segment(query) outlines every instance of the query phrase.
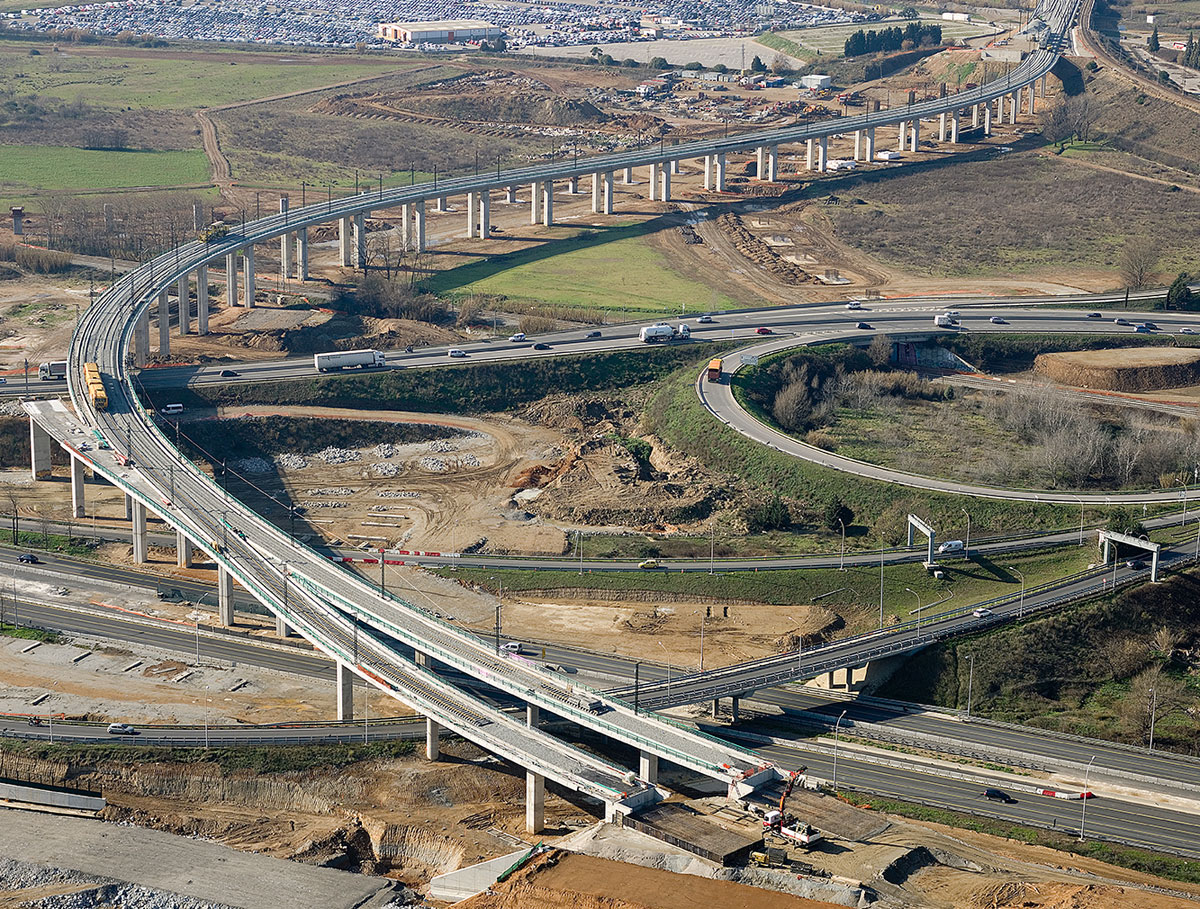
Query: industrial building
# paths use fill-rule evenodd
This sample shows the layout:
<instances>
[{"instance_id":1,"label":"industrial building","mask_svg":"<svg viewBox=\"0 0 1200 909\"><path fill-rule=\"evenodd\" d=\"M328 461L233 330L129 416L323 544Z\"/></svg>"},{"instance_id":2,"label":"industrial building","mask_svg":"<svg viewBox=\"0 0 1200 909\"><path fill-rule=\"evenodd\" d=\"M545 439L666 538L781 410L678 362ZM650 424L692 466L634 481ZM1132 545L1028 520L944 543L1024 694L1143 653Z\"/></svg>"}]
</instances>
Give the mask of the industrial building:
<instances>
[{"instance_id":1,"label":"industrial building","mask_svg":"<svg viewBox=\"0 0 1200 909\"><path fill-rule=\"evenodd\" d=\"M490 22L479 20L445 20L390 23L379 23L378 28L378 37L384 40L402 43L455 43L490 40L501 36L503 30Z\"/></svg>"}]
</instances>

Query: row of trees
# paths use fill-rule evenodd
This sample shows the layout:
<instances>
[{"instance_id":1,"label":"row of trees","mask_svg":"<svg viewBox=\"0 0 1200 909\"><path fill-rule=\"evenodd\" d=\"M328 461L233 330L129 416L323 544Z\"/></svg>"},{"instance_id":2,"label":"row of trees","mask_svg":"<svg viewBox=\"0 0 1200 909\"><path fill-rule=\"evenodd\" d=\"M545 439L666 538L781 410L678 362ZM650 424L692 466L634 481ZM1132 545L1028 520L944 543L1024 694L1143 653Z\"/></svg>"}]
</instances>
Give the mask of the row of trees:
<instances>
[{"instance_id":1,"label":"row of trees","mask_svg":"<svg viewBox=\"0 0 1200 909\"><path fill-rule=\"evenodd\" d=\"M873 53L889 52L920 47L933 47L942 44L942 29L940 25L911 22L905 28L893 27L877 32L873 30L865 32L861 29L848 37L845 42L844 53L847 58Z\"/></svg>"}]
</instances>

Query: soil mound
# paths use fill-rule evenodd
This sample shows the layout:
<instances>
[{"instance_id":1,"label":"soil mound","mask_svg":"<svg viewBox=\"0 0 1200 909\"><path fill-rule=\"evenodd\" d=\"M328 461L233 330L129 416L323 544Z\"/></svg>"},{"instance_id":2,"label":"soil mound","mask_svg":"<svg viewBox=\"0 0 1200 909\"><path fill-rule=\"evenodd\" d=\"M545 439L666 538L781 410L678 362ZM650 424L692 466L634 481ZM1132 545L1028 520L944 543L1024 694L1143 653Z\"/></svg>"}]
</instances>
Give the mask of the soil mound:
<instances>
[{"instance_id":1,"label":"soil mound","mask_svg":"<svg viewBox=\"0 0 1200 909\"><path fill-rule=\"evenodd\" d=\"M1063 352L1042 354L1035 357L1034 372L1058 382L1074 386L1131 392L1142 392L1191 385L1200 383L1200 348L1145 347L1119 350Z\"/></svg>"}]
</instances>

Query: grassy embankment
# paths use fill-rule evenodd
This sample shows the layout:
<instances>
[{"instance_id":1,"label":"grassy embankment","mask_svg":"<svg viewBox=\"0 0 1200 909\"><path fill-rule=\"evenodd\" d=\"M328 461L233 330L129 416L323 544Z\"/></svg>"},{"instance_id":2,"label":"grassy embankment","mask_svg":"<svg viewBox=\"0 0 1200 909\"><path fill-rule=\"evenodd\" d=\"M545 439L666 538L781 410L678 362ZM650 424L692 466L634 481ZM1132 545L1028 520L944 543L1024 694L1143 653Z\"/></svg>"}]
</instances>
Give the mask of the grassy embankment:
<instances>
[{"instance_id":1,"label":"grassy embankment","mask_svg":"<svg viewBox=\"0 0 1200 909\"><path fill-rule=\"evenodd\" d=\"M109 151L53 146L0 146L0 194L16 194L26 189L65 190L96 190L128 187L204 185L209 181L209 167L203 151Z\"/></svg>"},{"instance_id":2,"label":"grassy embankment","mask_svg":"<svg viewBox=\"0 0 1200 909\"><path fill-rule=\"evenodd\" d=\"M857 793L843 792L841 796L852 804L920 821L960 828L1081 856L1124 868L1176 881L1193 884L1200 883L1200 862L1126 846L1090 840L1081 843L1078 838L1064 831L1050 830L1015 824L1003 820L976 816L941 808Z\"/></svg>"},{"instance_id":3,"label":"grassy embankment","mask_svg":"<svg viewBox=\"0 0 1200 909\"><path fill-rule=\"evenodd\" d=\"M482 293L497 296L510 303L525 304L532 303L585 310L607 316L606 322L657 314L668 315L693 314L736 307L738 302L673 269L664 254L649 246L647 235L664 228L655 220L596 229L555 228L553 241L507 255L492 256L436 274L424 283L427 290L440 295L463 296Z\"/></svg>"}]
</instances>

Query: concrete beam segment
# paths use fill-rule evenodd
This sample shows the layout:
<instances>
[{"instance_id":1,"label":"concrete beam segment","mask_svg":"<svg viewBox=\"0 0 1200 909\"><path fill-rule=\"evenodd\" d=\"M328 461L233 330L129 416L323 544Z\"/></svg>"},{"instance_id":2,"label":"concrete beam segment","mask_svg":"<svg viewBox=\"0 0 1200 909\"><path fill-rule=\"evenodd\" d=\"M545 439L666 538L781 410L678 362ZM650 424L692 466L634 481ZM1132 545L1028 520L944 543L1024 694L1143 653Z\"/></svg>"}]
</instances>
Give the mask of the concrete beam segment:
<instances>
[{"instance_id":1,"label":"concrete beam segment","mask_svg":"<svg viewBox=\"0 0 1200 909\"><path fill-rule=\"evenodd\" d=\"M541 191L538 183L533 183L530 187L530 223L535 225L540 222L540 215Z\"/></svg>"},{"instance_id":2,"label":"concrete beam segment","mask_svg":"<svg viewBox=\"0 0 1200 909\"><path fill-rule=\"evenodd\" d=\"M243 248L244 292L244 304L246 308L253 308L257 305L255 299L256 289L254 247L250 245Z\"/></svg>"},{"instance_id":3,"label":"concrete beam segment","mask_svg":"<svg viewBox=\"0 0 1200 909\"><path fill-rule=\"evenodd\" d=\"M475 238L478 224L478 217L476 211L476 192L468 192L466 196L467 220L467 238Z\"/></svg>"},{"instance_id":4,"label":"concrete beam segment","mask_svg":"<svg viewBox=\"0 0 1200 909\"><path fill-rule=\"evenodd\" d=\"M134 365L139 368L145 367L148 361L149 351L149 316L147 310L143 310L138 319L134 336Z\"/></svg>"},{"instance_id":5,"label":"concrete beam segment","mask_svg":"<svg viewBox=\"0 0 1200 909\"><path fill-rule=\"evenodd\" d=\"M540 721L540 708L537 704L528 703L526 706L526 719L528 727L535 727L539 725Z\"/></svg>"},{"instance_id":6,"label":"concrete beam segment","mask_svg":"<svg viewBox=\"0 0 1200 909\"><path fill-rule=\"evenodd\" d=\"M510 204L514 204L518 202L517 195L517 189L516 185L509 185L506 189L506 202Z\"/></svg>"},{"instance_id":7,"label":"concrete beam segment","mask_svg":"<svg viewBox=\"0 0 1200 909\"><path fill-rule=\"evenodd\" d=\"M169 303L167 292L163 289L158 295L156 311L157 315L159 341L158 345L160 357L169 357L170 351L169 328L170 324Z\"/></svg>"},{"instance_id":8,"label":"concrete beam segment","mask_svg":"<svg viewBox=\"0 0 1200 909\"><path fill-rule=\"evenodd\" d=\"M190 291L190 280L185 276L178 279L176 285L178 316L178 333L182 337L190 333L191 312Z\"/></svg>"},{"instance_id":9,"label":"concrete beam segment","mask_svg":"<svg viewBox=\"0 0 1200 909\"><path fill-rule=\"evenodd\" d=\"M553 181L545 181L542 185L543 203L542 207L543 213L543 225L550 228L554 222L553 206L554 202L553 196L554 190L554 185Z\"/></svg>"},{"instance_id":10,"label":"concrete beam segment","mask_svg":"<svg viewBox=\"0 0 1200 909\"><path fill-rule=\"evenodd\" d=\"M828 136L821 136L818 148L818 171L824 174L827 170L828 164Z\"/></svg>"},{"instance_id":11,"label":"concrete beam segment","mask_svg":"<svg viewBox=\"0 0 1200 909\"><path fill-rule=\"evenodd\" d=\"M633 167L628 167L624 168L623 181L624 185L633 185L634 181L633 172Z\"/></svg>"},{"instance_id":12,"label":"concrete beam segment","mask_svg":"<svg viewBox=\"0 0 1200 909\"><path fill-rule=\"evenodd\" d=\"M228 627L234 625L233 584L233 575L222 567L218 567L218 617L221 625Z\"/></svg>"},{"instance_id":13,"label":"concrete beam segment","mask_svg":"<svg viewBox=\"0 0 1200 909\"><path fill-rule=\"evenodd\" d=\"M661 201L666 202L671 201L671 169L663 166L661 174Z\"/></svg>"},{"instance_id":14,"label":"concrete beam segment","mask_svg":"<svg viewBox=\"0 0 1200 909\"><path fill-rule=\"evenodd\" d=\"M85 516L85 463L82 459L71 456L68 450L71 469L71 515L77 518Z\"/></svg>"},{"instance_id":15,"label":"concrete beam segment","mask_svg":"<svg viewBox=\"0 0 1200 909\"><path fill-rule=\"evenodd\" d=\"M191 566L193 554L193 545L191 539L185 535L182 531L176 530L176 537L177 559L177 567L182 568L187 568Z\"/></svg>"},{"instance_id":16,"label":"concrete beam segment","mask_svg":"<svg viewBox=\"0 0 1200 909\"><path fill-rule=\"evenodd\" d=\"M196 271L197 305L197 334L206 336L209 332L209 277L207 265L200 265Z\"/></svg>"},{"instance_id":17,"label":"concrete beam segment","mask_svg":"<svg viewBox=\"0 0 1200 909\"><path fill-rule=\"evenodd\" d=\"M545 781L544 777L527 769L526 782L526 829L529 834L539 834L544 828L544 815Z\"/></svg>"},{"instance_id":18,"label":"concrete beam segment","mask_svg":"<svg viewBox=\"0 0 1200 909\"><path fill-rule=\"evenodd\" d=\"M806 141L806 168L809 172L813 170L814 160L814 139L810 137Z\"/></svg>"},{"instance_id":19,"label":"concrete beam segment","mask_svg":"<svg viewBox=\"0 0 1200 909\"><path fill-rule=\"evenodd\" d=\"M308 271L309 260L308 227L302 227L296 232L297 246L297 278L301 281L307 281L309 278L309 269Z\"/></svg>"},{"instance_id":20,"label":"concrete beam segment","mask_svg":"<svg viewBox=\"0 0 1200 909\"><path fill-rule=\"evenodd\" d=\"M778 178L778 146L770 146L768 153L768 167L767 178L769 182L776 182Z\"/></svg>"},{"instance_id":21,"label":"concrete beam segment","mask_svg":"<svg viewBox=\"0 0 1200 909\"><path fill-rule=\"evenodd\" d=\"M480 193L479 200L479 237L485 239L490 238L490 192L485 190Z\"/></svg>"},{"instance_id":22,"label":"concrete beam segment","mask_svg":"<svg viewBox=\"0 0 1200 909\"><path fill-rule=\"evenodd\" d=\"M721 153L716 156L716 192L724 192L726 189L726 157L724 153Z\"/></svg>"},{"instance_id":23,"label":"concrete beam segment","mask_svg":"<svg viewBox=\"0 0 1200 909\"><path fill-rule=\"evenodd\" d=\"M658 188L660 165L657 163L651 163L650 168L650 174L649 201L656 201L659 194Z\"/></svg>"},{"instance_id":24,"label":"concrete beam segment","mask_svg":"<svg viewBox=\"0 0 1200 909\"><path fill-rule=\"evenodd\" d=\"M424 201L420 201L414 204L414 247L417 252L422 252L426 250L426 209Z\"/></svg>"},{"instance_id":25,"label":"concrete beam segment","mask_svg":"<svg viewBox=\"0 0 1200 909\"><path fill-rule=\"evenodd\" d=\"M958 111L952 113L950 139L951 144L956 144L959 142L960 118Z\"/></svg>"},{"instance_id":26,"label":"concrete beam segment","mask_svg":"<svg viewBox=\"0 0 1200 909\"><path fill-rule=\"evenodd\" d=\"M862 148L862 130L855 130L854 135L854 160L857 161L861 160Z\"/></svg>"},{"instance_id":27,"label":"concrete beam segment","mask_svg":"<svg viewBox=\"0 0 1200 909\"><path fill-rule=\"evenodd\" d=\"M596 214L600 213L602 176L600 172L596 172L591 175L592 185L592 213Z\"/></svg>"},{"instance_id":28,"label":"concrete beam segment","mask_svg":"<svg viewBox=\"0 0 1200 909\"><path fill-rule=\"evenodd\" d=\"M643 751L639 751L639 768L638 775L639 779L652 785L656 785L658 777L658 764L659 760L658 755Z\"/></svg>"},{"instance_id":29,"label":"concrete beam segment","mask_svg":"<svg viewBox=\"0 0 1200 909\"><path fill-rule=\"evenodd\" d=\"M354 233L354 267L365 270L367 261L367 236L365 222L370 213L360 212L353 215Z\"/></svg>"},{"instance_id":30,"label":"concrete beam segment","mask_svg":"<svg viewBox=\"0 0 1200 909\"><path fill-rule=\"evenodd\" d=\"M347 722L354 719L353 706L353 674L347 665L339 660L336 664L336 679L335 683L336 695L337 718L339 722Z\"/></svg>"},{"instance_id":31,"label":"concrete beam segment","mask_svg":"<svg viewBox=\"0 0 1200 909\"><path fill-rule=\"evenodd\" d=\"M947 138L947 113L943 111L939 116L939 125L938 142L945 142Z\"/></svg>"},{"instance_id":32,"label":"concrete beam segment","mask_svg":"<svg viewBox=\"0 0 1200 909\"><path fill-rule=\"evenodd\" d=\"M238 306L238 253L234 251L226 254L226 306L231 307Z\"/></svg>"},{"instance_id":33,"label":"concrete beam segment","mask_svg":"<svg viewBox=\"0 0 1200 909\"><path fill-rule=\"evenodd\" d=\"M350 217L344 217L339 219L339 241L340 261L341 267L351 267L353 263L351 255L352 244L351 229L351 221Z\"/></svg>"},{"instance_id":34,"label":"concrete beam segment","mask_svg":"<svg viewBox=\"0 0 1200 909\"><path fill-rule=\"evenodd\" d=\"M604 174L603 187L603 214L608 215L613 215L614 187L614 176L613 172L608 172Z\"/></svg>"},{"instance_id":35,"label":"concrete beam segment","mask_svg":"<svg viewBox=\"0 0 1200 909\"><path fill-rule=\"evenodd\" d=\"M706 155L704 158L704 187L705 191L711 191L713 187L713 182L712 178L713 172L713 155Z\"/></svg>"},{"instance_id":36,"label":"concrete beam segment","mask_svg":"<svg viewBox=\"0 0 1200 909\"><path fill-rule=\"evenodd\" d=\"M440 757L440 736L442 728L434 719L426 717L426 756L429 761L438 761Z\"/></svg>"},{"instance_id":37,"label":"concrete beam segment","mask_svg":"<svg viewBox=\"0 0 1200 909\"><path fill-rule=\"evenodd\" d=\"M135 563L147 563L147 516L146 505L135 499L133 503L132 533L133 557Z\"/></svg>"}]
</instances>

